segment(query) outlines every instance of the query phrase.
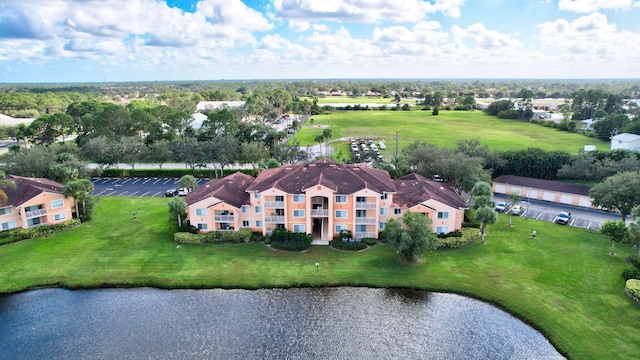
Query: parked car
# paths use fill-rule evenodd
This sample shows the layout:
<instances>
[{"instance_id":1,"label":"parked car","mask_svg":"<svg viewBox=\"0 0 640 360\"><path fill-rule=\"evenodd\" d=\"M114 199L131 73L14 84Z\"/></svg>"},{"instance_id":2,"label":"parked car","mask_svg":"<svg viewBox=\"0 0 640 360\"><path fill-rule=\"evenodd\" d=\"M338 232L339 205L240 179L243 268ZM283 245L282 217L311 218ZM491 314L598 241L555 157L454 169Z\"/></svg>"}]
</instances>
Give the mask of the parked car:
<instances>
[{"instance_id":1,"label":"parked car","mask_svg":"<svg viewBox=\"0 0 640 360\"><path fill-rule=\"evenodd\" d=\"M177 193L178 196L187 196L189 194L189 190L186 188L180 188Z\"/></svg>"},{"instance_id":2,"label":"parked car","mask_svg":"<svg viewBox=\"0 0 640 360\"><path fill-rule=\"evenodd\" d=\"M167 189L164 196L167 197L172 197L178 195L178 190L176 189Z\"/></svg>"},{"instance_id":3,"label":"parked car","mask_svg":"<svg viewBox=\"0 0 640 360\"><path fill-rule=\"evenodd\" d=\"M511 209L511 214L514 215L518 216L522 214L523 210L521 206L519 205L514 205Z\"/></svg>"},{"instance_id":4,"label":"parked car","mask_svg":"<svg viewBox=\"0 0 640 360\"><path fill-rule=\"evenodd\" d=\"M385 150L386 150L386 144L385 146L384 142L380 141L378 144L380 148L380 149Z\"/></svg>"},{"instance_id":5,"label":"parked car","mask_svg":"<svg viewBox=\"0 0 640 360\"><path fill-rule=\"evenodd\" d=\"M560 224L565 225L569 224L571 220L571 214L570 212L562 211L556 218L556 223Z\"/></svg>"},{"instance_id":6,"label":"parked car","mask_svg":"<svg viewBox=\"0 0 640 360\"><path fill-rule=\"evenodd\" d=\"M506 210L506 203L504 202L500 202L496 204L495 208L494 208L496 212L504 213Z\"/></svg>"}]
</instances>

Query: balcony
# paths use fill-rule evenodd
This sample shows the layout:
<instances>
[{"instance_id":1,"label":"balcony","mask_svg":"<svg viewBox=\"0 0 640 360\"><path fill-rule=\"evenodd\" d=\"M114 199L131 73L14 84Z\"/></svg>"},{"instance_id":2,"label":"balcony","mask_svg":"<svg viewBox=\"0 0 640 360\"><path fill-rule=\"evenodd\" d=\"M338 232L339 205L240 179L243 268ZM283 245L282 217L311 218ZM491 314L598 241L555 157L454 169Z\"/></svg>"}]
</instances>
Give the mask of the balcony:
<instances>
[{"instance_id":1,"label":"balcony","mask_svg":"<svg viewBox=\"0 0 640 360\"><path fill-rule=\"evenodd\" d=\"M42 208L44 209L40 209L28 211L25 212L25 215L27 219L41 216L46 215L46 209Z\"/></svg>"},{"instance_id":2,"label":"balcony","mask_svg":"<svg viewBox=\"0 0 640 360\"><path fill-rule=\"evenodd\" d=\"M355 217L355 223L358 224L376 224L376 218L374 217Z\"/></svg>"},{"instance_id":3,"label":"balcony","mask_svg":"<svg viewBox=\"0 0 640 360\"><path fill-rule=\"evenodd\" d=\"M356 202L356 209L375 209L377 208L377 204L374 202Z\"/></svg>"},{"instance_id":4,"label":"balcony","mask_svg":"<svg viewBox=\"0 0 640 360\"><path fill-rule=\"evenodd\" d=\"M283 216L266 216L264 221L268 223L284 223L285 221L285 217Z\"/></svg>"},{"instance_id":5,"label":"balcony","mask_svg":"<svg viewBox=\"0 0 640 360\"><path fill-rule=\"evenodd\" d=\"M329 213L329 210L327 209L320 208L316 209L311 209L311 216L322 217L328 217Z\"/></svg>"},{"instance_id":6,"label":"balcony","mask_svg":"<svg viewBox=\"0 0 640 360\"><path fill-rule=\"evenodd\" d=\"M376 238L376 234L373 232L356 232L355 234L355 238L357 239L368 238Z\"/></svg>"},{"instance_id":7,"label":"balcony","mask_svg":"<svg viewBox=\"0 0 640 360\"><path fill-rule=\"evenodd\" d=\"M264 203L264 207L267 208L284 208L285 206L285 202L283 201L265 201Z\"/></svg>"},{"instance_id":8,"label":"balcony","mask_svg":"<svg viewBox=\"0 0 640 360\"><path fill-rule=\"evenodd\" d=\"M234 222L234 215L217 215L215 216L214 217L214 221L217 222L223 222L227 223L230 222Z\"/></svg>"}]
</instances>

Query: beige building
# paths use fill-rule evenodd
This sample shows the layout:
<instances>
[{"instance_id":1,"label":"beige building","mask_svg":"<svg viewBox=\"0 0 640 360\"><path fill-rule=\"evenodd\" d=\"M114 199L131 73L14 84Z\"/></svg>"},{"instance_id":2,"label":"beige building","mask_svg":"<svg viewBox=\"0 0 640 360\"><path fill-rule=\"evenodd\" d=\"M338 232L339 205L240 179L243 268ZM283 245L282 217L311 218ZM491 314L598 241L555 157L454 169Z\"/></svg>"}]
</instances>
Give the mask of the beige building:
<instances>
[{"instance_id":1,"label":"beige building","mask_svg":"<svg viewBox=\"0 0 640 360\"><path fill-rule=\"evenodd\" d=\"M286 165L278 168L265 170L256 178L240 173L236 173L221 179L209 181L186 197L188 220L202 232L215 231L231 231L247 228L268 235L276 228L282 227L291 231L309 233L318 239L329 240L342 230L349 230L357 238L371 237L376 238L389 219L400 218L405 211L419 212L430 218L435 232L446 233L461 228L466 204L456 192L442 183L432 181L416 174L393 180L386 171L353 165L338 164L328 160L318 162L294 165Z\"/></svg>"},{"instance_id":2,"label":"beige building","mask_svg":"<svg viewBox=\"0 0 640 360\"><path fill-rule=\"evenodd\" d=\"M7 196L6 200L0 198L0 230L7 230L18 227L25 228L30 228L43 225L51 225L72 219L72 212L74 204L73 198L66 198L62 195L64 186L59 183L44 178L28 178L9 175L4 178L15 184L15 188L7 187L1 187Z\"/></svg>"}]
</instances>

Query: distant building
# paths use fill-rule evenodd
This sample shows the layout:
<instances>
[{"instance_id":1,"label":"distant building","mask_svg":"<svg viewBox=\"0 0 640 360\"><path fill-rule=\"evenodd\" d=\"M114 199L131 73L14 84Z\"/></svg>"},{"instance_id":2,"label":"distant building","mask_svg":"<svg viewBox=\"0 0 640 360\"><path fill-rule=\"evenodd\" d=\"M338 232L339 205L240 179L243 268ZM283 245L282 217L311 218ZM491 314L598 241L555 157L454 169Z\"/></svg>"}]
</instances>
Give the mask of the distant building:
<instances>
[{"instance_id":1,"label":"distant building","mask_svg":"<svg viewBox=\"0 0 640 360\"><path fill-rule=\"evenodd\" d=\"M555 181L508 175L503 175L496 177L493 181L493 193L508 195L513 194L518 194L523 200L530 199L545 201L583 207L592 207L592 200L589 196L590 187L586 186Z\"/></svg>"},{"instance_id":2,"label":"distant building","mask_svg":"<svg viewBox=\"0 0 640 360\"><path fill-rule=\"evenodd\" d=\"M371 237L376 239L388 220L400 218L407 211L421 213L432 220L432 231L439 233L447 233L461 228L466 204L460 196L445 184L433 181L416 174L393 180L386 171L353 165L339 164L326 159L318 162L285 166L265 170L255 178L239 172L221 179L213 180L200 187L186 197L188 220L202 232L217 231L236 231L244 227L268 235L277 228L285 228L291 231L308 233L323 240L329 240L342 230L350 230L355 238Z\"/></svg>"},{"instance_id":3,"label":"distant building","mask_svg":"<svg viewBox=\"0 0 640 360\"><path fill-rule=\"evenodd\" d=\"M613 136L611 139L611 150L622 149L640 151L640 135L633 134L629 133L624 133Z\"/></svg>"},{"instance_id":4,"label":"distant building","mask_svg":"<svg viewBox=\"0 0 640 360\"><path fill-rule=\"evenodd\" d=\"M204 110L216 110L220 108L225 104L230 107L241 107L245 105L246 101L202 101L197 104L196 109L197 111Z\"/></svg>"}]
</instances>

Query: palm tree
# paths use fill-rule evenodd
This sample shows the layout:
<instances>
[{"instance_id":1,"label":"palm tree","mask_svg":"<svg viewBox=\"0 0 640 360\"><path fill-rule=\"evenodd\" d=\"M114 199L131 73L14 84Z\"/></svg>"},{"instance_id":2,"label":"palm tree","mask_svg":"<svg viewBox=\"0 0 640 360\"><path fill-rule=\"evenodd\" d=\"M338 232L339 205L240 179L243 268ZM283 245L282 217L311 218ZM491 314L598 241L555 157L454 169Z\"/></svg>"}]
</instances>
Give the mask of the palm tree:
<instances>
[{"instance_id":1,"label":"palm tree","mask_svg":"<svg viewBox=\"0 0 640 360\"><path fill-rule=\"evenodd\" d=\"M324 136L322 135L317 135L314 140L319 144L320 148L320 156L322 156L322 149L321 145L324 140Z\"/></svg>"},{"instance_id":2,"label":"palm tree","mask_svg":"<svg viewBox=\"0 0 640 360\"><path fill-rule=\"evenodd\" d=\"M325 156L328 156L328 146L329 140L332 136L332 130L330 129L324 129L322 135L323 138L327 140L327 142L325 145Z\"/></svg>"},{"instance_id":3,"label":"palm tree","mask_svg":"<svg viewBox=\"0 0 640 360\"><path fill-rule=\"evenodd\" d=\"M182 227L182 220L186 215L186 204L183 199L178 197L173 197L169 202L170 221L173 221L173 219L177 219L178 227Z\"/></svg>"},{"instance_id":4,"label":"palm tree","mask_svg":"<svg viewBox=\"0 0 640 360\"><path fill-rule=\"evenodd\" d=\"M186 188L189 192L194 191L197 185L197 182L194 176L190 175L185 175L180 178L178 182L179 188Z\"/></svg>"},{"instance_id":5,"label":"palm tree","mask_svg":"<svg viewBox=\"0 0 640 360\"><path fill-rule=\"evenodd\" d=\"M66 197L70 197L74 198L76 211L78 218L80 218L80 213L78 203L79 200L81 200L83 205L82 210L82 216L86 215L86 198L92 196L94 189L92 182L86 179L79 179L66 184L63 190L63 195Z\"/></svg>"}]
</instances>

